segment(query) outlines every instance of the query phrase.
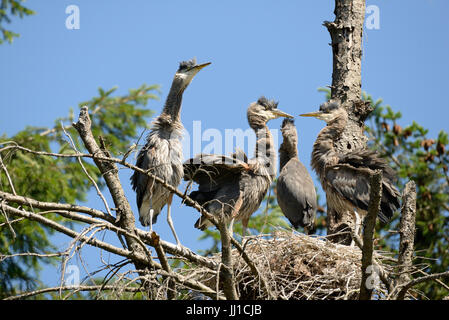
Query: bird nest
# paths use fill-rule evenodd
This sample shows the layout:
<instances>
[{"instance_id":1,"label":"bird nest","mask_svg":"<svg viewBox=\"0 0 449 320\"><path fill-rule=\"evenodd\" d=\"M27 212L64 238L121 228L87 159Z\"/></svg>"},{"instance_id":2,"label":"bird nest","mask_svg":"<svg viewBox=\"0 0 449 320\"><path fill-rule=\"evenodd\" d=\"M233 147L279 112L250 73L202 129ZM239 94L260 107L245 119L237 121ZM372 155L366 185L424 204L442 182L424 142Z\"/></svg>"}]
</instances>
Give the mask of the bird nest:
<instances>
[{"instance_id":1,"label":"bird nest","mask_svg":"<svg viewBox=\"0 0 449 320\"><path fill-rule=\"evenodd\" d=\"M246 243L244 250L258 270L260 277L255 276L238 251L233 248L233 267L239 295L241 299L311 299L315 300L330 299L357 299L360 290L361 278L361 265L362 251L357 247L353 247L332 243L323 237L311 236L285 230L280 230L269 236L260 236L245 238ZM207 269L199 269L195 273L198 280L213 288L217 285L216 276ZM388 292L384 285L379 281L373 296L383 297ZM220 263L221 256L217 254L212 258ZM382 257L380 253L376 252L377 258ZM383 267L388 269L388 265Z\"/></svg>"}]
</instances>

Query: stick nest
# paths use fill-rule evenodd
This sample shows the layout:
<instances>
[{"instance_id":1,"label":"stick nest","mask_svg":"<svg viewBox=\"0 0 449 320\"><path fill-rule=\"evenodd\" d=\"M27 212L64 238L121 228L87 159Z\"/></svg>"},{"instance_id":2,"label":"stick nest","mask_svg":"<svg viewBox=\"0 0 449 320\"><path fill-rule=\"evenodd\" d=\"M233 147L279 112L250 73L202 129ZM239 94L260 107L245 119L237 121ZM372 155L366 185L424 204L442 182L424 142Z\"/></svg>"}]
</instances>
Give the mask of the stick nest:
<instances>
[{"instance_id":1,"label":"stick nest","mask_svg":"<svg viewBox=\"0 0 449 320\"><path fill-rule=\"evenodd\" d=\"M257 268L260 276L255 276L238 251L233 249L234 272L237 285L241 299L310 299L314 300L331 299L339 300L344 299L358 299L361 280L361 261L362 253L359 248L335 244L322 237L310 236L285 230L279 230L269 237L260 236L245 238L249 239L244 249ZM216 274L205 268L196 270L195 278L213 288L217 286ZM376 281L376 288L373 293L381 297L386 294L387 290L381 281ZM220 263L220 255L216 254L213 258ZM261 276L264 280L268 287L266 289L260 280ZM376 252L376 260L383 256ZM389 269L389 265L382 265L384 269Z\"/></svg>"}]
</instances>

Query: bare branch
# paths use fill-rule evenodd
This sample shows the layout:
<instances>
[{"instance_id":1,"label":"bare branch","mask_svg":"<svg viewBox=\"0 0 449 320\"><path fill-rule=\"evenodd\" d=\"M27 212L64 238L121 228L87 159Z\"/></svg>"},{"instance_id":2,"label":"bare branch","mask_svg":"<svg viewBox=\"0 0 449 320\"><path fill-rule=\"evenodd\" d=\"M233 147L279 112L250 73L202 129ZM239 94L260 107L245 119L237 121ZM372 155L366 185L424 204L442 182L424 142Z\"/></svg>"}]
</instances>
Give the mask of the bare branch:
<instances>
[{"instance_id":1,"label":"bare branch","mask_svg":"<svg viewBox=\"0 0 449 320\"><path fill-rule=\"evenodd\" d=\"M221 237L221 242L222 246L221 251L221 257L222 262L221 271L220 277L222 281L223 289L225 295L228 300L238 300L238 297L235 285L235 279L233 270L233 266L231 244L231 236L225 222L223 220L219 222L218 229L220 233Z\"/></svg>"},{"instance_id":2,"label":"bare branch","mask_svg":"<svg viewBox=\"0 0 449 320\"><path fill-rule=\"evenodd\" d=\"M0 254L0 262L1 262L6 259L10 258L19 257L30 256L44 258L55 257L59 257L63 256L67 254L67 252L61 252L44 254L44 253L24 252L25 253L20 253L8 255L4 255Z\"/></svg>"},{"instance_id":3,"label":"bare branch","mask_svg":"<svg viewBox=\"0 0 449 320\"><path fill-rule=\"evenodd\" d=\"M131 233L133 233L135 228L135 219L129 203L126 197L119 178L117 168L114 163L100 160L96 157L94 157L94 161L102 174L112 197L116 208L117 208L117 219L121 227ZM91 155L107 156L103 150L99 147L92 134L91 127L91 121L88 113L88 109L85 105L81 109L77 123L73 123L73 125L78 132L85 146ZM136 239L125 235L125 239L129 248L137 255L143 255L145 254L144 250ZM149 266L146 263L142 264L136 259L135 264L137 269L143 269Z\"/></svg>"},{"instance_id":4,"label":"bare branch","mask_svg":"<svg viewBox=\"0 0 449 320\"><path fill-rule=\"evenodd\" d=\"M50 212L56 213L62 215L67 218L87 223L99 223L99 220L90 220L88 217L80 215L71 215L70 212L75 212L86 213L93 217L105 220L113 225L118 232L127 232L123 229L118 228L115 224L115 219L103 212L89 207L80 206L76 205L47 202L38 201L33 199L21 196L15 196L0 190L0 199L2 199L22 205L31 206L38 209L51 210ZM190 261L209 268L214 271L217 267L217 264L212 260L199 255L184 247L180 248L174 244L160 239L160 243L164 250L171 254L184 257ZM154 243L149 232L137 229L133 231L146 243L154 247Z\"/></svg>"},{"instance_id":5,"label":"bare branch","mask_svg":"<svg viewBox=\"0 0 449 320\"><path fill-rule=\"evenodd\" d=\"M399 276L397 285L400 286L410 281L410 273L412 266L414 247L415 228L416 210L416 185L414 181L409 181L404 188L402 197L403 201L399 228L400 238L399 253L398 258ZM398 295L398 299L403 299L403 295Z\"/></svg>"},{"instance_id":6,"label":"bare branch","mask_svg":"<svg viewBox=\"0 0 449 320\"><path fill-rule=\"evenodd\" d=\"M80 241L102 249L107 251L127 258L133 261L150 266L148 255L144 254L140 254L135 252L113 246L108 243L99 240L95 238L88 237L80 234L51 220L34 213L20 210L6 205L3 208L9 213L26 218L41 223L50 227L73 238L76 238ZM157 272L163 276L172 277L177 282L185 286L195 290L198 290L211 297L216 299L216 292L208 287L195 280L188 279L175 273L168 273L163 269L161 265L153 261L151 265L153 268L158 270ZM104 222L103 228L111 228L118 232L123 232L128 238L133 236L125 230L118 228L107 222ZM134 240L138 243L139 246L144 246L137 236L134 236ZM69 213L75 218L76 213ZM219 295L219 299L223 299L223 297ZM89 217L84 217L85 219Z\"/></svg>"},{"instance_id":7,"label":"bare branch","mask_svg":"<svg viewBox=\"0 0 449 320\"><path fill-rule=\"evenodd\" d=\"M440 273L432 274L415 279L405 284L403 284L401 289L397 297L398 300L403 300L405 296L405 295L409 289L418 284L431 280L433 280L444 277L449 277L449 271L448 271Z\"/></svg>"},{"instance_id":8,"label":"bare branch","mask_svg":"<svg viewBox=\"0 0 449 320\"><path fill-rule=\"evenodd\" d=\"M370 198L368 206L368 212L364 221L363 238L362 261L362 275L359 300L370 300L371 298L373 288L368 288L366 284L368 276L367 270L370 265L373 265L373 244L374 230L377 216L380 210L380 206L382 195L382 172L379 170L370 178Z\"/></svg>"},{"instance_id":9,"label":"bare branch","mask_svg":"<svg viewBox=\"0 0 449 320\"><path fill-rule=\"evenodd\" d=\"M8 182L11 188L13 194L16 195L17 195L15 188L6 166L3 162L3 160L1 154L0 155L0 165L1 169L5 172Z\"/></svg>"},{"instance_id":10,"label":"bare branch","mask_svg":"<svg viewBox=\"0 0 449 320\"><path fill-rule=\"evenodd\" d=\"M13 215L23 217L28 219L34 221L41 223L73 238L79 237L79 233L76 232L52 220L31 212L17 209L4 204L4 210ZM146 261L146 259L140 256L136 256L133 252L123 249L118 248L107 243L96 239L89 239L84 236L80 237L80 241L85 241L91 245L105 250L118 255L132 259L138 258L142 261Z\"/></svg>"},{"instance_id":11,"label":"bare branch","mask_svg":"<svg viewBox=\"0 0 449 320\"><path fill-rule=\"evenodd\" d=\"M0 210L4 217L6 222L5 222L8 226L13 237L14 240L16 238L16 234L14 230L7 214L3 208L4 202L4 200L1 200L0 203Z\"/></svg>"},{"instance_id":12,"label":"bare branch","mask_svg":"<svg viewBox=\"0 0 449 320\"><path fill-rule=\"evenodd\" d=\"M65 158L73 158L80 157L91 158L97 161L101 161L115 163L120 164L135 171L145 174L168 190L175 194L179 197L182 198L185 203L194 208L208 220L217 227L218 222L215 216L211 214L200 205L185 194L169 184L157 176L152 174L149 170L144 170L136 166L117 158L105 156L106 155L98 153L94 154L63 154L47 152L37 151L32 150L21 146L15 145L10 145L0 149L0 152L5 150L14 149L33 154L43 156L47 156Z\"/></svg>"},{"instance_id":13,"label":"bare branch","mask_svg":"<svg viewBox=\"0 0 449 320\"><path fill-rule=\"evenodd\" d=\"M166 256L164 251L160 243L160 237L154 232L152 232L152 237L153 241L155 244L155 249L162 267L167 273L171 274L172 272ZM175 282L170 277L168 281L168 285L167 296L168 300L172 300L176 298L176 289Z\"/></svg>"},{"instance_id":14,"label":"bare branch","mask_svg":"<svg viewBox=\"0 0 449 320\"><path fill-rule=\"evenodd\" d=\"M142 288L136 287L130 287L111 285L104 286L100 285L88 285L84 286L62 286L47 288L19 294L19 295L7 297L3 300L18 300L29 297L37 295L51 292L64 291L97 291L106 290L108 291L113 290L131 292L143 292Z\"/></svg>"},{"instance_id":15,"label":"bare branch","mask_svg":"<svg viewBox=\"0 0 449 320\"><path fill-rule=\"evenodd\" d=\"M389 291L391 291L393 287L393 281L391 280L389 275L384 269L377 261L373 259L373 264L377 269L379 277ZM351 236L355 243L360 249L361 250L363 250L363 244L361 239L358 235L353 232L355 231L351 231ZM380 256L377 252L373 251L374 255L383 259L385 259L385 257L384 256ZM396 260L393 261L396 262Z\"/></svg>"},{"instance_id":16,"label":"bare branch","mask_svg":"<svg viewBox=\"0 0 449 320\"><path fill-rule=\"evenodd\" d=\"M58 210L76 212L85 213L90 215L94 217L103 219L109 222L114 222L114 218L99 210L88 207L71 204L66 204L50 202L46 202L40 201L30 198L11 194L4 192L0 190L0 198L9 202L13 202L25 206L29 206L33 208L48 210Z\"/></svg>"}]
</instances>

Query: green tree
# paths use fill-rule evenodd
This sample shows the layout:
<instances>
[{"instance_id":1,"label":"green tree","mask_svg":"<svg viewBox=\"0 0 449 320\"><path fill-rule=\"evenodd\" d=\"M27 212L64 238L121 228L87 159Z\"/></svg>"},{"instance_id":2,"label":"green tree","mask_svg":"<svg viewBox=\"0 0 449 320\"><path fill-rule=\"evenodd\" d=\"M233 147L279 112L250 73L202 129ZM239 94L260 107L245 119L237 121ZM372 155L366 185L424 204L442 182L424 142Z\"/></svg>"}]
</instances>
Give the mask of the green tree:
<instances>
[{"instance_id":1,"label":"green tree","mask_svg":"<svg viewBox=\"0 0 449 320\"><path fill-rule=\"evenodd\" d=\"M370 95L364 94L364 99L370 101L375 108L368 120L366 131L370 139L369 146L377 151L388 160L393 169L398 173L399 179L398 186L402 189L405 183L410 180L415 180L417 187L417 203L415 249L417 257L414 264L421 264L425 266L424 271L431 273L443 272L449 270L449 182L448 169L449 161L448 134L441 129L437 137L429 137L428 130L424 128L415 121L404 127L400 125L401 113L395 111L388 105L383 105L382 98L374 101ZM380 244L382 250L384 246L397 250L398 234L387 231L394 230L399 222L399 216L395 216L390 224L382 228L381 235L385 240ZM428 297L432 299L440 299L448 294L448 290L436 282L426 282L417 287Z\"/></svg>"},{"instance_id":2,"label":"green tree","mask_svg":"<svg viewBox=\"0 0 449 320\"><path fill-rule=\"evenodd\" d=\"M14 38L20 36L19 34L5 28L4 26L5 22L7 23L11 23L11 16L17 16L21 18L25 16L31 15L35 14L35 12L23 6L22 3L26 1L23 0L1 0L0 7L0 33L1 31L0 44L1 44L5 41L12 43Z\"/></svg>"},{"instance_id":3,"label":"green tree","mask_svg":"<svg viewBox=\"0 0 449 320\"><path fill-rule=\"evenodd\" d=\"M43 201L73 203L85 201L87 193L92 186L90 179L81 171L78 161L72 158L33 157L23 152L6 150L0 153L0 158L5 165L0 168L0 191L31 197ZM145 108L149 99L158 99L158 85L144 85L123 95L114 95L116 87L106 91L99 87L99 95L87 101L80 103L80 107L86 105L91 109L92 129L95 137L102 136L109 151L114 155L124 154L137 140L147 126L147 121L153 112ZM71 137L77 149L84 153L84 148L75 129L71 125L74 119L74 113L71 109L68 117L56 119L54 128L27 127L13 136L0 135L0 148L14 143L30 149L61 153L73 153L67 134ZM7 256L18 253L31 252L45 254L54 248L48 237L54 233L53 229L25 219L9 227L9 220L4 212L0 212L0 255ZM13 294L18 291L33 289L39 285L38 274L42 263L57 262L52 258L39 258L35 256L19 256L5 259L0 264L0 297ZM101 189L104 183L99 178L98 168L91 161L81 160L88 173ZM44 214L56 221L67 223L62 217L49 212Z\"/></svg>"}]
</instances>

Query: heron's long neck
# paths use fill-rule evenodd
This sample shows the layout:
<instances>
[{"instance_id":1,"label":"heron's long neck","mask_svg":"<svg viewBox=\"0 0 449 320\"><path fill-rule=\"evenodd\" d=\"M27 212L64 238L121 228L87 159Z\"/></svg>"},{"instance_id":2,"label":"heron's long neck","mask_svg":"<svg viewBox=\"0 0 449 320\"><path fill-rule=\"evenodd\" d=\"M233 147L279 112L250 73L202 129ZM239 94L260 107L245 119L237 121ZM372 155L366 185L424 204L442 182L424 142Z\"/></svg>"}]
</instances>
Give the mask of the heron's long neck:
<instances>
[{"instance_id":1,"label":"heron's long neck","mask_svg":"<svg viewBox=\"0 0 449 320\"><path fill-rule=\"evenodd\" d=\"M298 157L298 154L296 146L297 145L293 146L289 143L286 143L284 140L280 147L279 151L280 157L280 171L286 165L289 160L293 158Z\"/></svg>"},{"instance_id":2,"label":"heron's long neck","mask_svg":"<svg viewBox=\"0 0 449 320\"><path fill-rule=\"evenodd\" d=\"M347 121L347 117L341 116L336 119L321 130L313 146L312 159L311 164L316 173L321 177L324 173L326 166L333 165L337 163L339 158L338 154L334 146L334 142L339 139L345 128Z\"/></svg>"},{"instance_id":3,"label":"heron's long neck","mask_svg":"<svg viewBox=\"0 0 449 320\"><path fill-rule=\"evenodd\" d=\"M271 180L275 179L276 173L276 166L277 158L276 151L274 147L274 141L269 128L265 125L255 128L253 128L256 134L256 140L255 155L256 159L265 169L270 176Z\"/></svg>"},{"instance_id":4,"label":"heron's long neck","mask_svg":"<svg viewBox=\"0 0 449 320\"><path fill-rule=\"evenodd\" d=\"M185 89L182 79L175 76L173 81L162 112L161 115L170 116L172 121L179 121L180 117L180 112L182 101L183 94Z\"/></svg>"}]
</instances>

